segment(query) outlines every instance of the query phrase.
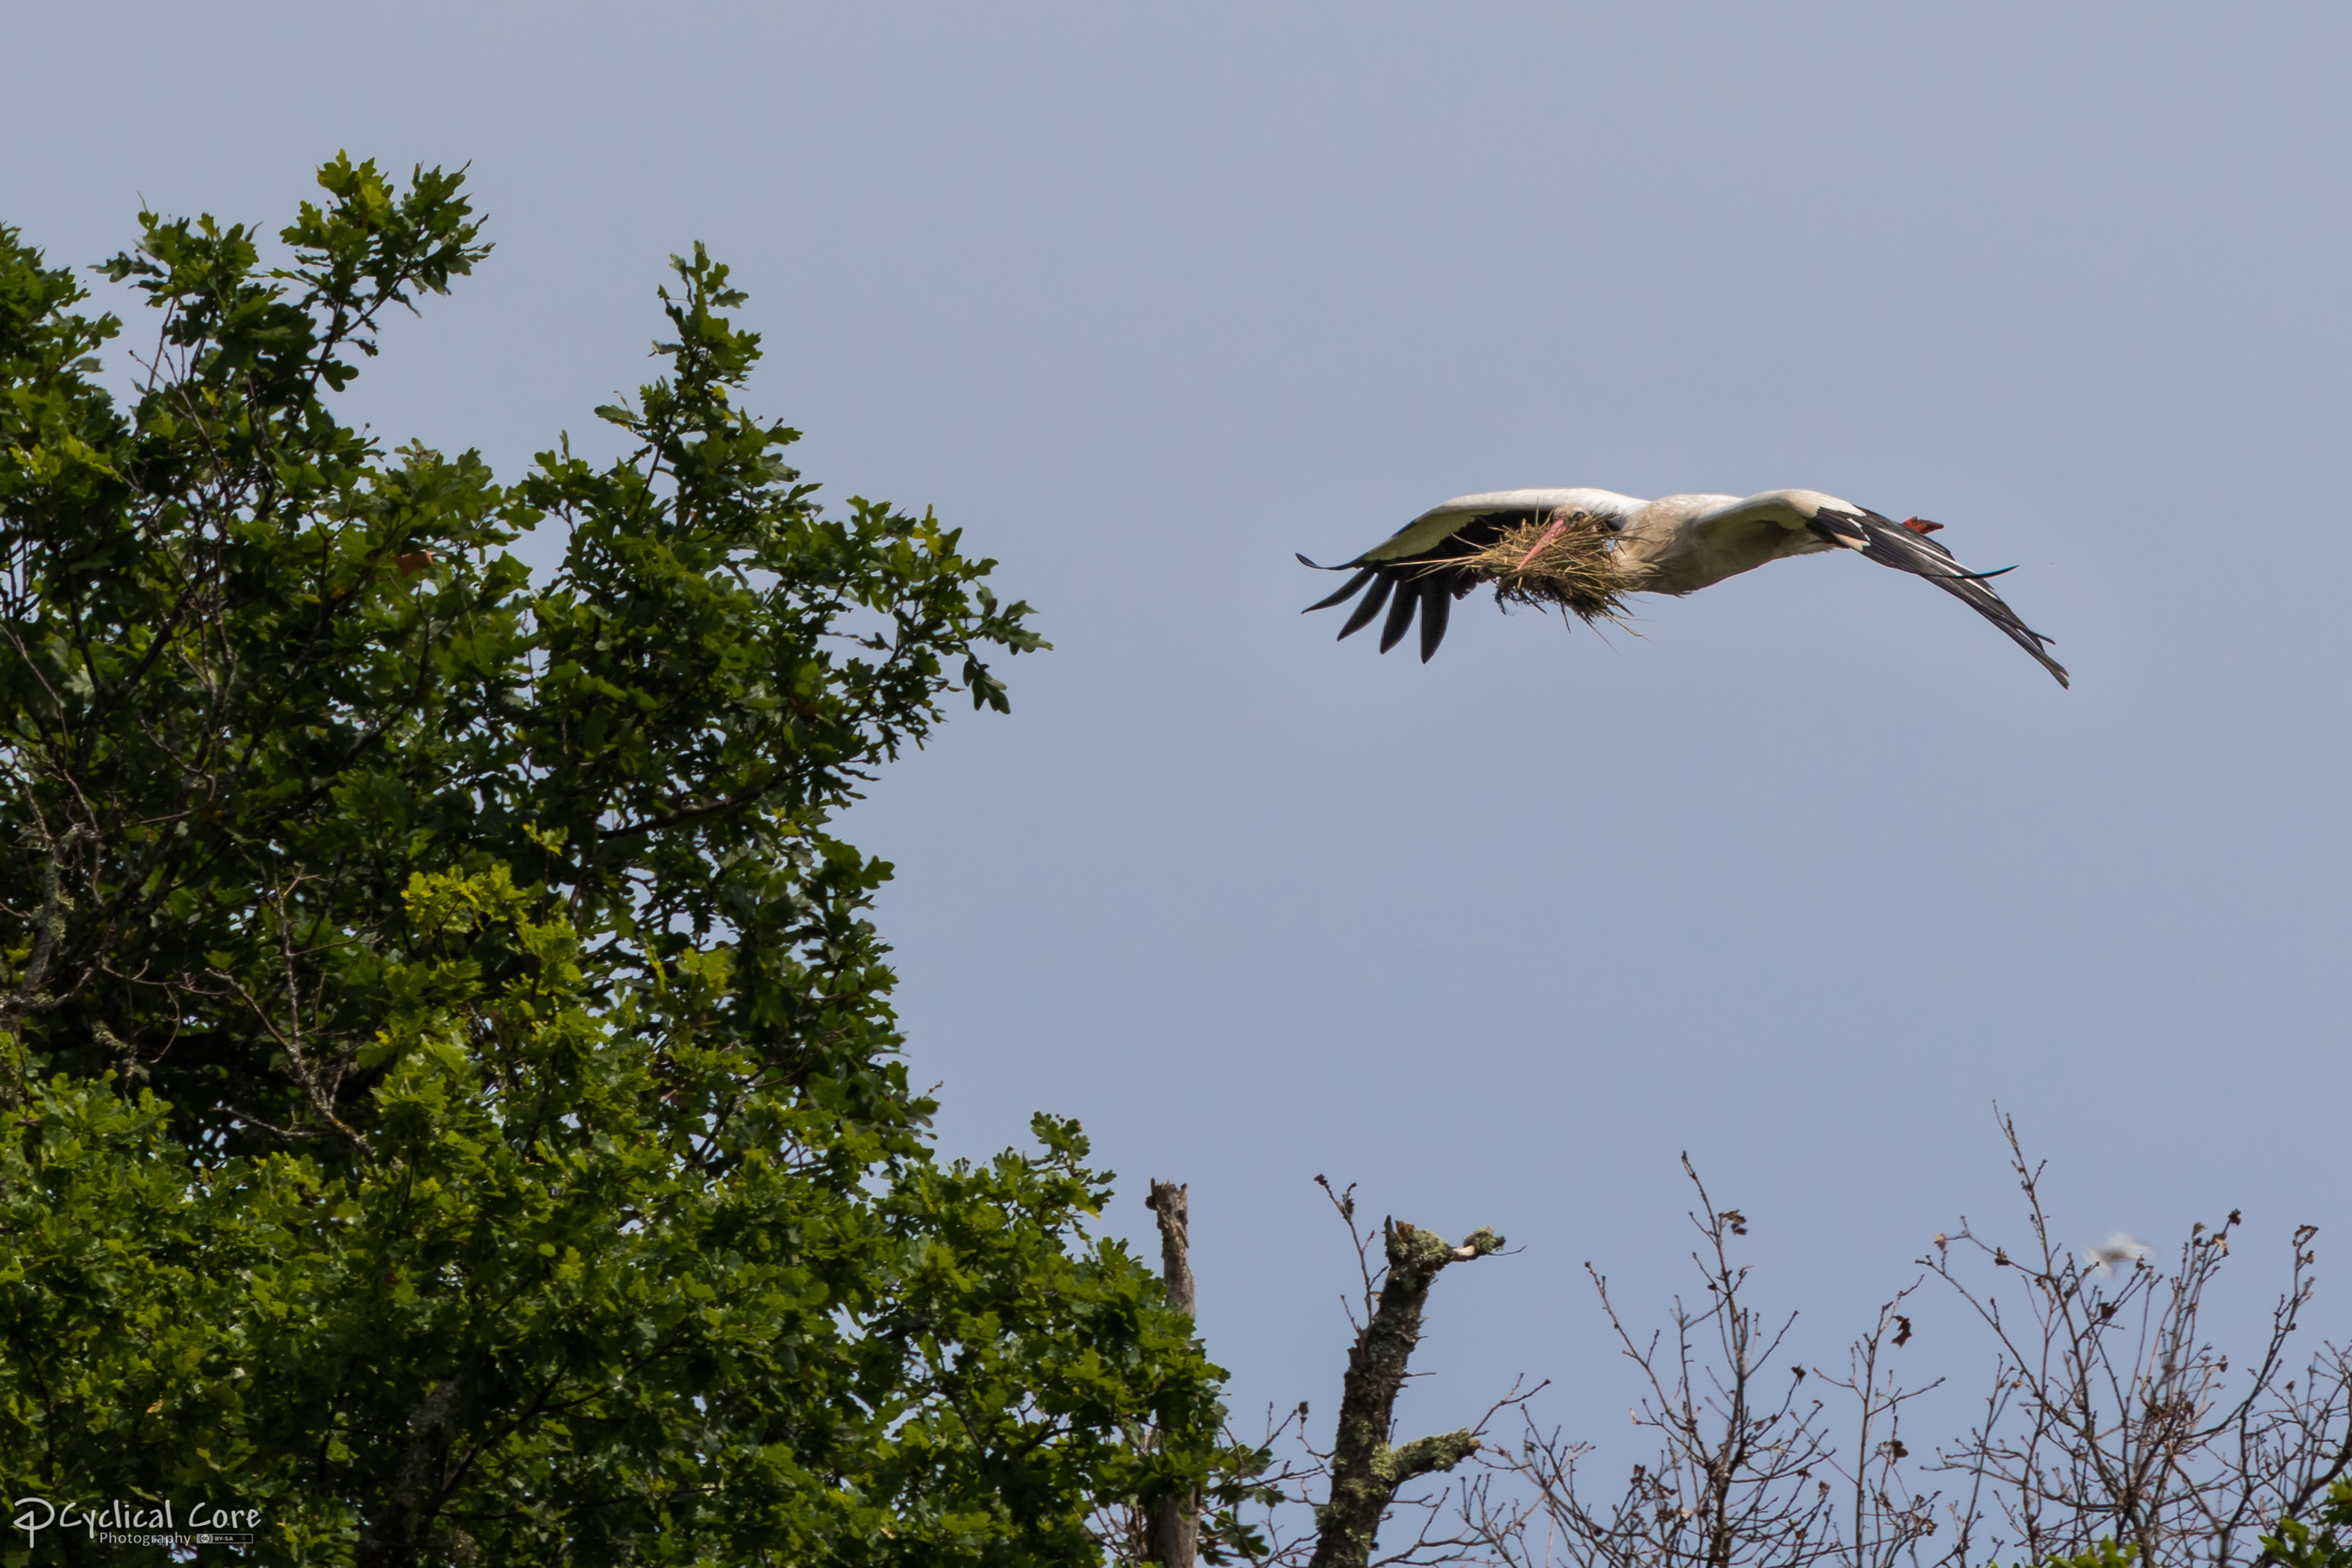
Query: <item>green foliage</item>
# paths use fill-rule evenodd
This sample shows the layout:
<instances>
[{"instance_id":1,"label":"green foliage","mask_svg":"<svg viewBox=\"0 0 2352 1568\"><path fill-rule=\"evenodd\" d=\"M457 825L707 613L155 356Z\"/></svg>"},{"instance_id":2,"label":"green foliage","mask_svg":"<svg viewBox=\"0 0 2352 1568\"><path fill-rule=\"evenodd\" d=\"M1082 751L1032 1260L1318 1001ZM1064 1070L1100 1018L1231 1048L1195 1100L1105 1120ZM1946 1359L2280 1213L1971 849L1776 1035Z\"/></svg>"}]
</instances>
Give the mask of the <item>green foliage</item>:
<instances>
[{"instance_id":1,"label":"green foliage","mask_svg":"<svg viewBox=\"0 0 2352 1568\"><path fill-rule=\"evenodd\" d=\"M2087 1550L2071 1556L2049 1558L2042 1568L2130 1568L2138 1560L2139 1549L2135 1543L2119 1544L2114 1538L2101 1538Z\"/></svg>"},{"instance_id":2,"label":"green foliage","mask_svg":"<svg viewBox=\"0 0 2352 1568\"><path fill-rule=\"evenodd\" d=\"M2261 1537L2262 1562L2285 1568L2352 1568L2352 1481L2336 1480L2330 1488L2309 1521L2285 1515L2278 1522L2276 1533ZM2042 1568L2129 1568L2139 1560L2139 1547L2109 1538L2098 1541L2088 1550L2072 1556L2050 1558Z\"/></svg>"},{"instance_id":3,"label":"green foliage","mask_svg":"<svg viewBox=\"0 0 2352 1568\"><path fill-rule=\"evenodd\" d=\"M2352 1568L2352 1481L2339 1480L2333 1484L2316 1511L2315 1522L2285 1517L2280 1521L2276 1535L2263 1537L2262 1544L2266 1557L2286 1568Z\"/></svg>"},{"instance_id":4,"label":"green foliage","mask_svg":"<svg viewBox=\"0 0 2352 1568\"><path fill-rule=\"evenodd\" d=\"M1140 1263L1085 1228L1108 1194L1075 1125L1037 1120L1038 1151L973 1166L936 1162L904 1067L869 898L890 872L826 830L872 770L929 737L951 690L1005 708L985 655L1045 647L951 530L861 499L829 515L782 455L797 436L738 406L759 342L725 316L743 300L698 246L664 292L667 374L600 416L630 434L629 455L599 468L558 446L518 486L500 486L477 455L382 448L331 414L391 309L440 292L488 254L456 174L419 171L405 187L338 157L267 268L252 230L142 214L142 243L105 270L144 293L161 326L131 397L109 396L94 357L122 323L76 313L83 290L0 228L0 1496L213 1501L260 1510L259 1562L1075 1563L1097 1560L1088 1513L1214 1483L1219 1377ZM566 531L562 567L539 583L505 546L549 519ZM58 1532L39 1550L137 1560Z\"/></svg>"}]
</instances>

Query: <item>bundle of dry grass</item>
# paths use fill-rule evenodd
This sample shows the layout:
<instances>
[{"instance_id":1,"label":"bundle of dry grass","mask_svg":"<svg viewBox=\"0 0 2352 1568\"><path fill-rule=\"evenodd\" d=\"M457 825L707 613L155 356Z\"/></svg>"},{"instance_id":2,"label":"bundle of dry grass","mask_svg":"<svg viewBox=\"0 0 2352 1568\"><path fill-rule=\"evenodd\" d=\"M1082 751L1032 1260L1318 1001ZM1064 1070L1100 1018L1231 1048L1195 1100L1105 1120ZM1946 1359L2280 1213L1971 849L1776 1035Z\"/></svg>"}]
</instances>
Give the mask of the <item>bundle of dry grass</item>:
<instances>
[{"instance_id":1,"label":"bundle of dry grass","mask_svg":"<svg viewBox=\"0 0 2352 1568\"><path fill-rule=\"evenodd\" d=\"M1465 570L1483 582L1492 582L1499 603L1560 608L1589 623L1603 620L1621 624L1625 613L1622 595L1637 588L1641 571L1622 559L1614 547L1615 533L1607 520L1580 510L1546 521L1516 523L1507 527L1492 543L1474 555L1446 562L1448 567Z\"/></svg>"}]
</instances>

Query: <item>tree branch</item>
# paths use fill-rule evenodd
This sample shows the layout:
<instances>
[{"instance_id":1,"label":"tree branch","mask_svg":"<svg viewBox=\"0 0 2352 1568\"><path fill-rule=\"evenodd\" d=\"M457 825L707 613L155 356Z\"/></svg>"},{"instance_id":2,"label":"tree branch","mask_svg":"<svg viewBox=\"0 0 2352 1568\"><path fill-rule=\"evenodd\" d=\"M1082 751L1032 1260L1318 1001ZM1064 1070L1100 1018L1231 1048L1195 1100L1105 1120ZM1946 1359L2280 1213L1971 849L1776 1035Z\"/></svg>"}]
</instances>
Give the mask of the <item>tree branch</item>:
<instances>
[{"instance_id":1,"label":"tree branch","mask_svg":"<svg viewBox=\"0 0 2352 1568\"><path fill-rule=\"evenodd\" d=\"M1451 1264L1487 1256L1502 1247L1503 1238L1483 1226L1455 1247L1431 1232L1392 1219L1383 1226L1387 1268L1373 1311L1351 1347L1332 1460L1329 1500L1317 1510L1318 1539L1311 1568L1367 1568L1383 1516L1401 1485L1423 1474L1452 1468L1478 1448L1478 1439L1467 1429L1391 1447L1394 1405L1420 1337L1426 1295L1437 1274Z\"/></svg>"}]
</instances>

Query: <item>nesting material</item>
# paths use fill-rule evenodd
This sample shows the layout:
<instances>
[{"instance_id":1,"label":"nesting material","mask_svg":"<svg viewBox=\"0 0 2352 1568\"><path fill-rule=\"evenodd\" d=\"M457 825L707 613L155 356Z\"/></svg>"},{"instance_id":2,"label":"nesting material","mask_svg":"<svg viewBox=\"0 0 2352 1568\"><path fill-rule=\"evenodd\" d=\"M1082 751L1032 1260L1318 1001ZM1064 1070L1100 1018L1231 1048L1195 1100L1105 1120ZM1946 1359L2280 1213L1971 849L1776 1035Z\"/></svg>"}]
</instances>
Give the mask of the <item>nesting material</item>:
<instances>
[{"instance_id":1,"label":"nesting material","mask_svg":"<svg viewBox=\"0 0 2352 1568\"><path fill-rule=\"evenodd\" d=\"M1616 534L1605 519L1581 511L1556 515L1548 521L1510 524L1495 542L1475 555L1445 563L1494 585L1499 604L1558 607L1589 623L1604 620L1622 624L1625 610L1622 596L1638 587L1641 570L1622 558L1615 547Z\"/></svg>"}]
</instances>

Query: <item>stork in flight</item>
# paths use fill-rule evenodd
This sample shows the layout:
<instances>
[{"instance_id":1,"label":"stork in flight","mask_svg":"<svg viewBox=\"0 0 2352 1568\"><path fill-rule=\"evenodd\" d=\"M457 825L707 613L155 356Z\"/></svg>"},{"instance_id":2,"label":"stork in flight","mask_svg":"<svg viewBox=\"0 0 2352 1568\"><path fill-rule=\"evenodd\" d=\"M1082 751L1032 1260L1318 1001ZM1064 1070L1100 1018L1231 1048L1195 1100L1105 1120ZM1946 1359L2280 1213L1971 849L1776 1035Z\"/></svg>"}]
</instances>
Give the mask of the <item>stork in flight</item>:
<instances>
[{"instance_id":1,"label":"stork in flight","mask_svg":"<svg viewBox=\"0 0 2352 1568\"><path fill-rule=\"evenodd\" d=\"M2068 673L2044 651L2049 639L2027 626L1984 580L2001 574L1970 572L1928 535L1943 526L1914 517L1901 522L1819 491L1780 489L1748 497L1686 493L1647 501L1593 489L1535 489L1462 496L1427 510L1387 540L1333 570L1355 570L1339 590L1308 608L1309 612L1340 605L1370 586L1339 634L1343 638L1364 627L1387 605L1380 647L1384 653L1403 638L1419 610L1421 658L1432 658L1445 635L1452 603L1489 581L1505 595L1559 603L1591 620L1618 616L1617 594L1636 591L1684 595L1780 558L1842 549L1928 579L1998 626L2066 687ZM1543 590L1538 557L1579 542L1599 585L1569 593Z\"/></svg>"}]
</instances>

